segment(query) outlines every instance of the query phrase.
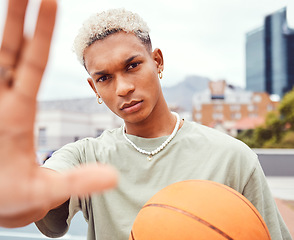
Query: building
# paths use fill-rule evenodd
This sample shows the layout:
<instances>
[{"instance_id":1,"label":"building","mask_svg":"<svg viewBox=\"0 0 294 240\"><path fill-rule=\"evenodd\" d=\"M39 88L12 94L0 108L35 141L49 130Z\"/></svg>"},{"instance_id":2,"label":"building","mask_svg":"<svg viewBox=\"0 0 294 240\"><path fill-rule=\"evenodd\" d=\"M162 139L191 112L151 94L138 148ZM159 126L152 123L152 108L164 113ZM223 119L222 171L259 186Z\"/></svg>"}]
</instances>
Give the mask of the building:
<instances>
[{"instance_id":1,"label":"building","mask_svg":"<svg viewBox=\"0 0 294 240\"><path fill-rule=\"evenodd\" d=\"M249 123L248 128L257 123L261 124L263 123L268 112L277 110L278 102L272 101L268 93L260 92L254 92L248 91L226 84L224 80L216 82L209 82L209 88L204 91L197 93L193 96L193 120L204 125L221 130L231 135L236 136L238 130L242 130L247 129L244 125L239 129L240 124L238 123L242 120L247 119L246 122Z\"/></svg>"},{"instance_id":2,"label":"building","mask_svg":"<svg viewBox=\"0 0 294 240\"><path fill-rule=\"evenodd\" d=\"M111 129L119 127L123 124L123 120L118 117L108 109L105 104L98 105L96 98L84 98L82 99L56 100L52 101L40 101L38 104L38 109L34 128L35 142L35 147L37 151L38 159L39 163L43 163L44 160L56 150L69 143L88 137L98 137L106 129ZM173 105L174 106L170 106L170 110L178 112L182 118L191 119L190 112L184 111L181 107Z\"/></svg>"},{"instance_id":3,"label":"building","mask_svg":"<svg viewBox=\"0 0 294 240\"><path fill-rule=\"evenodd\" d=\"M255 30L247 34L246 41L246 89L250 91L263 92L271 92L271 89L268 88L266 84L265 71L265 49L264 44L265 46L264 39L264 31L263 27Z\"/></svg>"},{"instance_id":4,"label":"building","mask_svg":"<svg viewBox=\"0 0 294 240\"><path fill-rule=\"evenodd\" d=\"M264 24L263 26L252 31L246 34L246 89L250 91L259 92L267 92L269 95L274 94L282 98L284 94L292 89L294 85L294 29L289 28L286 17L286 8L284 8L265 17Z\"/></svg>"},{"instance_id":5,"label":"building","mask_svg":"<svg viewBox=\"0 0 294 240\"><path fill-rule=\"evenodd\" d=\"M105 129L114 128L122 125L122 121L115 115L103 104L99 105L94 98L86 98L84 99L61 100L49 101L43 101L39 102L35 125L35 145L39 153L46 153L58 149L68 143L73 142L86 137L98 137Z\"/></svg>"}]
</instances>

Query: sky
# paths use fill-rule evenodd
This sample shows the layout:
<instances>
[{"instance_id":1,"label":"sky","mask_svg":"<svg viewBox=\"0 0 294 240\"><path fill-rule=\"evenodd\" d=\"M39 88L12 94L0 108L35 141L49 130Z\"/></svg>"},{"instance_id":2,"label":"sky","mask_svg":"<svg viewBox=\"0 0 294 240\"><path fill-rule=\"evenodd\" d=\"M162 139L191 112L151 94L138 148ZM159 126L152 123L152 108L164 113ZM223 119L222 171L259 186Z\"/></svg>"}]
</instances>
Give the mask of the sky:
<instances>
[{"instance_id":1,"label":"sky","mask_svg":"<svg viewBox=\"0 0 294 240\"><path fill-rule=\"evenodd\" d=\"M154 48L160 48L163 53L165 65L162 82L162 86L172 86L183 80L188 76L195 75L207 77L213 81L223 79L231 84L242 87L246 87L245 76L245 51L246 33L251 31L263 25L264 17L288 5L288 24L294 28L294 0L184 0L178 1L172 0L150 0L146 1L124 0L109 0L105 1L93 0L59 0L59 9L48 65L44 75L38 98L42 100L90 97L94 95L86 80L88 76L84 69L77 60L75 55L72 51L72 43L79 29L84 21L93 14L111 8L123 8L138 13L147 23L151 30L150 34ZM26 34L32 34L36 15L36 6L40 0L31 0L26 21ZM6 12L7 0L0 0L0 40L2 35Z\"/></svg>"}]
</instances>

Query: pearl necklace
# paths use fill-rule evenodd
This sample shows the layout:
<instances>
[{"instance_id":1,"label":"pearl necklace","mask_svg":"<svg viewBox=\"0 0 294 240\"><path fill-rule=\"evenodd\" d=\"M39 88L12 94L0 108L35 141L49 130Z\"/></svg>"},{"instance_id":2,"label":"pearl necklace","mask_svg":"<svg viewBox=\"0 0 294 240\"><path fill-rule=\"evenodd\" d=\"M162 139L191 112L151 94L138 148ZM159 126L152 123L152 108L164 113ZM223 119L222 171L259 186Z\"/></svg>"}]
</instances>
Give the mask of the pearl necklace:
<instances>
[{"instance_id":1,"label":"pearl necklace","mask_svg":"<svg viewBox=\"0 0 294 240\"><path fill-rule=\"evenodd\" d=\"M143 149L142 149L137 146L126 136L125 129L125 125L123 125L123 135L127 142L128 142L139 152L143 154L148 155L147 158L148 161L151 161L153 156L165 148L170 141L174 138L179 128L180 124L180 118L178 114L174 112L171 113L176 116L177 120L175 127L172 133L167 139L166 141L165 141L158 147L154 150L152 151L147 151Z\"/></svg>"}]
</instances>

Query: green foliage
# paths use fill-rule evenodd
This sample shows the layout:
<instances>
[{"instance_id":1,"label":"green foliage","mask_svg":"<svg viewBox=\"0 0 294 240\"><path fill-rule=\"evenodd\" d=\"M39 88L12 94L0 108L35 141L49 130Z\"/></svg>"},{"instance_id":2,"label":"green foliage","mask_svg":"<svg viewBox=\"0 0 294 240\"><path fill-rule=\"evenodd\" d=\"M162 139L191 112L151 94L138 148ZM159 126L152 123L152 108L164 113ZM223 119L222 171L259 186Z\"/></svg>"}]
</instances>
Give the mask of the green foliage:
<instances>
[{"instance_id":1,"label":"green foliage","mask_svg":"<svg viewBox=\"0 0 294 240\"><path fill-rule=\"evenodd\" d=\"M286 94L280 103L278 110L278 112L272 112L268 113L266 117L265 124L254 129L244 131L238 134L237 138L244 142L249 146L253 148L294 148L294 87L291 91Z\"/></svg>"},{"instance_id":2,"label":"green foliage","mask_svg":"<svg viewBox=\"0 0 294 240\"><path fill-rule=\"evenodd\" d=\"M281 119L280 120L280 115L274 112L271 112L267 114L265 122L265 127L271 134L271 138L273 138L277 141L276 142L280 141L281 137L282 137L283 131L285 127L283 126L285 125Z\"/></svg>"},{"instance_id":3,"label":"green foliage","mask_svg":"<svg viewBox=\"0 0 294 240\"><path fill-rule=\"evenodd\" d=\"M281 144L277 147L282 148L294 148L294 131L288 131L285 135L284 137L280 143Z\"/></svg>"},{"instance_id":4,"label":"green foliage","mask_svg":"<svg viewBox=\"0 0 294 240\"><path fill-rule=\"evenodd\" d=\"M271 130L267 128L261 127L257 127L254 131L253 136L253 140L255 144L254 148L259 148L263 147L264 142L269 141L273 136L273 134Z\"/></svg>"},{"instance_id":5,"label":"green foliage","mask_svg":"<svg viewBox=\"0 0 294 240\"><path fill-rule=\"evenodd\" d=\"M282 117L284 124L286 124L288 123L291 129L294 130L294 88L284 96L279 106L279 111Z\"/></svg>"},{"instance_id":6,"label":"green foliage","mask_svg":"<svg viewBox=\"0 0 294 240\"><path fill-rule=\"evenodd\" d=\"M254 130L252 129L247 129L249 130L245 130L239 133L237 137L237 138L245 143L249 146L253 146L254 144L253 138L253 134Z\"/></svg>"}]
</instances>

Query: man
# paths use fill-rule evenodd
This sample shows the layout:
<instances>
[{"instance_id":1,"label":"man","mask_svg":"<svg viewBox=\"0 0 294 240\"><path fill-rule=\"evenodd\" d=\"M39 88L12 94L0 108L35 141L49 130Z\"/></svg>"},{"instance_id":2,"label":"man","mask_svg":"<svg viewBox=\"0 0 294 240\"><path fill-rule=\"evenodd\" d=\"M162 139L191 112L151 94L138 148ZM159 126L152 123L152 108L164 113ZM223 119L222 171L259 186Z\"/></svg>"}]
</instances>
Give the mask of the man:
<instances>
[{"instance_id":1,"label":"man","mask_svg":"<svg viewBox=\"0 0 294 240\"><path fill-rule=\"evenodd\" d=\"M77 168L82 165L97 163L113 165L119 171L120 175L117 187L110 191L82 197L80 193L59 199L32 219L43 233L51 237L57 237L62 235L66 232L71 219L76 212L81 209L89 225L88 239L128 239L132 224L139 210L148 199L163 187L178 181L190 179L207 179L225 184L237 190L252 202L262 215L267 224L273 239L292 239L277 209L256 156L249 148L242 143L228 136L211 129L192 122L181 120L177 114L170 112L163 96L160 85L160 80L164 66L163 55L159 48L152 50L147 24L136 14L120 9L105 12L92 16L83 26L75 42L75 50L80 61L85 67L90 76L88 82L95 93L99 103L103 102L116 114L123 119L125 124L121 128L106 130L98 139L88 138L65 146L54 153L52 157L44 164L43 172L55 174ZM113 185L112 177L105 186ZM81 184L76 180L75 184ZM108 175L103 171L104 176Z\"/></svg>"}]
</instances>

